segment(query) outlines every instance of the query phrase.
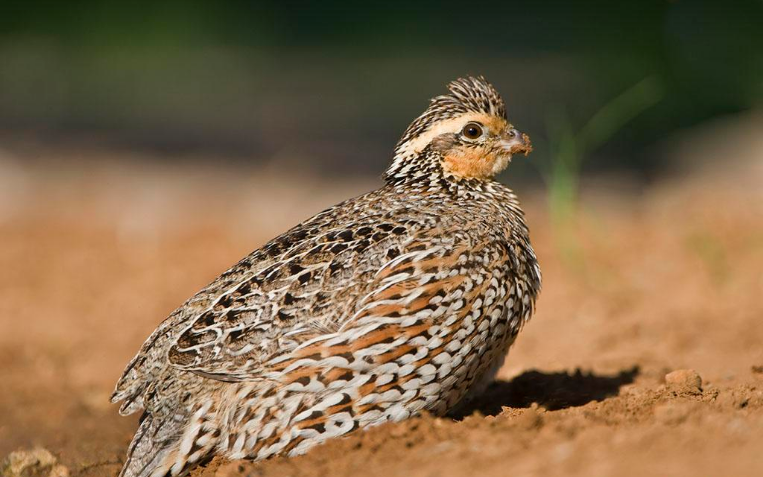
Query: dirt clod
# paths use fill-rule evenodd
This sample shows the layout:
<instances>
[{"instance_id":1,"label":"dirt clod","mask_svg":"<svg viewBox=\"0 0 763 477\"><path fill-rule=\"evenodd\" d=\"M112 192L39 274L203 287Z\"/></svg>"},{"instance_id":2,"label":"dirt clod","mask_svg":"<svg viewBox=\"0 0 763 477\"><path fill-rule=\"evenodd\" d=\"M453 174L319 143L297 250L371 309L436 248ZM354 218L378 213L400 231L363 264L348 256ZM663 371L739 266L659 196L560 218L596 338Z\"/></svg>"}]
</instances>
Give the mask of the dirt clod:
<instances>
[{"instance_id":1,"label":"dirt clod","mask_svg":"<svg viewBox=\"0 0 763 477\"><path fill-rule=\"evenodd\" d=\"M42 448L36 448L29 450L20 450L10 453L3 464L3 477L22 477L42 476L47 474L47 470L54 466L57 462L56 458L49 450ZM65 477L57 475L52 477Z\"/></svg>"},{"instance_id":2,"label":"dirt clod","mask_svg":"<svg viewBox=\"0 0 763 477\"><path fill-rule=\"evenodd\" d=\"M58 464L53 466L49 472L48 477L70 477L70 471L66 466Z\"/></svg>"},{"instance_id":3,"label":"dirt clod","mask_svg":"<svg viewBox=\"0 0 763 477\"><path fill-rule=\"evenodd\" d=\"M700 376L696 371L688 369L683 369L671 372L665 375L665 381L670 389L680 394L700 394L702 391L702 380Z\"/></svg>"}]
</instances>

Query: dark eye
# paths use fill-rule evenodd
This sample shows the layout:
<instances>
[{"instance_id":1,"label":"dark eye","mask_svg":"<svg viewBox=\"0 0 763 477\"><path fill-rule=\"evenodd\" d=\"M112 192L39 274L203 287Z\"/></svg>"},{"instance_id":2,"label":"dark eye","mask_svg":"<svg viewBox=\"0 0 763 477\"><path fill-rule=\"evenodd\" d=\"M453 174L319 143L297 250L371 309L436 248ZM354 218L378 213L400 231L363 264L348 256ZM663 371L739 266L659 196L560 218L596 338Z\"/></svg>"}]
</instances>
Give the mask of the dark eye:
<instances>
[{"instance_id":1,"label":"dark eye","mask_svg":"<svg viewBox=\"0 0 763 477\"><path fill-rule=\"evenodd\" d=\"M483 135L483 130L481 126L477 123L469 123L462 129L462 134L465 138L473 140L478 138Z\"/></svg>"}]
</instances>

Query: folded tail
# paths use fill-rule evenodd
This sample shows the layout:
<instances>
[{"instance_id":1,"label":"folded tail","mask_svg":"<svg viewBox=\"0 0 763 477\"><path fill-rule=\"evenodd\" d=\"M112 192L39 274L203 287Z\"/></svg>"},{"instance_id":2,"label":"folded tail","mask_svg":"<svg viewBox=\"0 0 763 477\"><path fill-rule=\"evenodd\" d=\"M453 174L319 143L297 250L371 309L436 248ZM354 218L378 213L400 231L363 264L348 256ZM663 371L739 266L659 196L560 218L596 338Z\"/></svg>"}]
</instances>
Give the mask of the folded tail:
<instances>
[{"instance_id":1,"label":"folded tail","mask_svg":"<svg viewBox=\"0 0 763 477\"><path fill-rule=\"evenodd\" d=\"M185 474L195 465L211 457L217 442L218 431L210 428L210 422L204 420L205 414L201 409L192 415L181 412L158 419L147 412L143 416L138 429L128 449L126 460L118 477L153 477L180 476Z\"/></svg>"}]
</instances>

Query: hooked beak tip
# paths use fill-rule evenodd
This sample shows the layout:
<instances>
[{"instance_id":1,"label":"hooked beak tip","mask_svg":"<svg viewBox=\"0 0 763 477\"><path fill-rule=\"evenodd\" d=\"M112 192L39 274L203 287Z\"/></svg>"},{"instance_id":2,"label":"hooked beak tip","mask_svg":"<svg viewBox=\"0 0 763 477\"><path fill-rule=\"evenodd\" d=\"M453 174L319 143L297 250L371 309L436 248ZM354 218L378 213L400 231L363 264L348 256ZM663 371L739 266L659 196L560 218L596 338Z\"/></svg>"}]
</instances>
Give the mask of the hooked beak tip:
<instances>
[{"instance_id":1,"label":"hooked beak tip","mask_svg":"<svg viewBox=\"0 0 763 477\"><path fill-rule=\"evenodd\" d=\"M514 129L512 129L509 139L503 141L504 149L510 154L514 154L523 153L526 157L533 149L529 136Z\"/></svg>"}]
</instances>

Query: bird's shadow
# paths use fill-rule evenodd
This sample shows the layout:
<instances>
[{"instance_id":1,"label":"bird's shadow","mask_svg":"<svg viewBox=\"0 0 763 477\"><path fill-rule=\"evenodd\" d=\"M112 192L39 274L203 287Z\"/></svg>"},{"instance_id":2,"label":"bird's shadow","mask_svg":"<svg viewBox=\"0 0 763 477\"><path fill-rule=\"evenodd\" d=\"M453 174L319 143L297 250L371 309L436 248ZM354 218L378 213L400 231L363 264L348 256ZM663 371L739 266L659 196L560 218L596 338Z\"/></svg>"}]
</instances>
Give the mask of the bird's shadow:
<instances>
[{"instance_id":1,"label":"bird's shadow","mask_svg":"<svg viewBox=\"0 0 763 477\"><path fill-rule=\"evenodd\" d=\"M500 413L504 407L519 408L526 408L535 403L549 411L581 406L593 401L599 401L618 394L621 386L632 383L639 374L639 368L635 366L613 375L599 375L592 373L583 373L579 368L574 372L562 372L550 373L533 370L527 371L509 381L497 380L482 394L450 414L454 419L461 419L475 412L488 416L494 416Z\"/></svg>"}]
</instances>

